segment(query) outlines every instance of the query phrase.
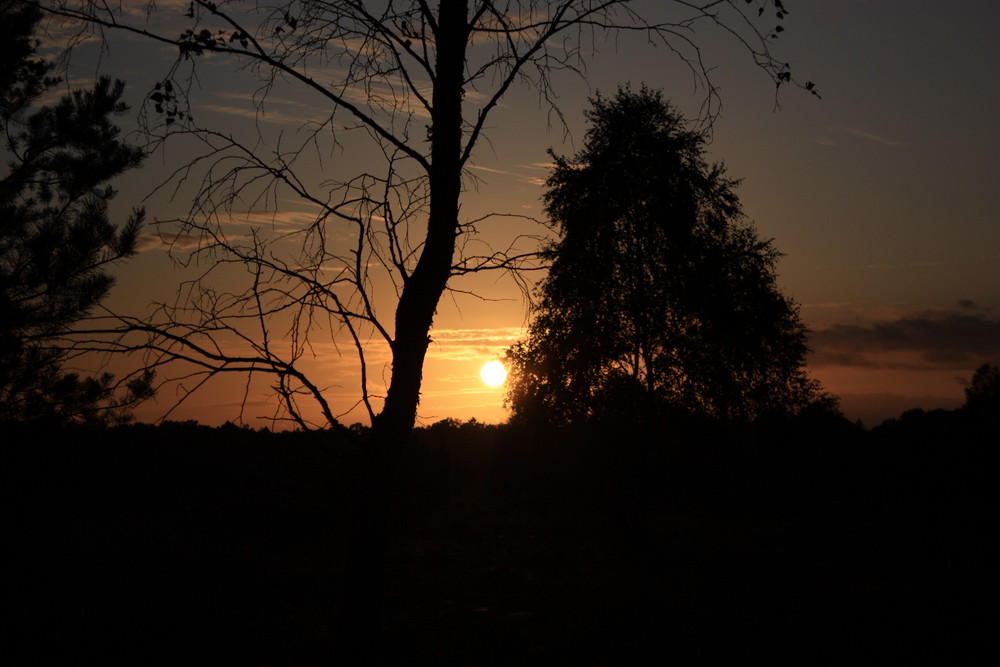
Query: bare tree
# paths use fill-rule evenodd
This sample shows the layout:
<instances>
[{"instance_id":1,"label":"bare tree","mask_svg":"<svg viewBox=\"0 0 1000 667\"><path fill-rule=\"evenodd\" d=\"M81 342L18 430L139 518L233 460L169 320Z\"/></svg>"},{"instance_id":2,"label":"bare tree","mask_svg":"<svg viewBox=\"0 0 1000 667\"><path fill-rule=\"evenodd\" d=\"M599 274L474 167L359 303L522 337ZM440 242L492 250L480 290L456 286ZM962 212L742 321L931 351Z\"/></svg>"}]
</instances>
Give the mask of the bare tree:
<instances>
[{"instance_id":1,"label":"bare tree","mask_svg":"<svg viewBox=\"0 0 1000 667\"><path fill-rule=\"evenodd\" d=\"M516 84L533 88L557 120L561 118L553 90L555 76L565 71L585 76L586 57L597 41L628 33L670 49L687 63L705 93L705 119L712 120L720 105L695 34L704 23L730 34L778 85L792 80L788 68L769 51L786 10L781 0L658 3L654 18L640 16L633 3L622 0L443 0L435 6L425 0L240 3L197 1L133 13L103 2L55 0L48 11L100 31L119 30L177 47L179 56L147 99L143 123L151 144L188 140L204 150L172 175L172 185L198 183L189 212L178 220L158 221L165 238L179 252L195 238L198 246L187 260L207 259L211 268L181 289L175 303L161 304L156 319L118 316L116 328L132 335L99 347L148 351L150 367L185 361L186 394L220 372L270 375L285 417L304 429L316 425L301 403L311 399L327 424L338 417L301 365L317 338L353 344L360 372L359 400L371 419L378 442L399 442L414 424L432 318L451 277L490 269L516 272L535 265L531 246L513 240L509 248L481 253L465 252L480 220L460 221L459 204L469 179L466 169L501 98ZM268 144L196 123L197 107L189 95L197 61L206 54L223 54L257 83L256 108L262 113L270 91L289 84L304 88L326 103L329 114L305 125L294 146L284 139ZM313 153L324 156L327 142L354 142L361 133L383 158L381 168L315 184L301 174ZM240 205L274 211L278 199L291 194L310 204L316 214L299 227L270 235L263 224L244 234L227 233L225 223ZM220 265L234 265L246 273L245 290L221 290L211 282ZM373 346L389 350L389 378L384 397L373 390L372 375L383 371L368 358ZM185 30L157 29L157 22L173 25L184 19ZM387 304L380 291L396 295Z\"/></svg>"},{"instance_id":2,"label":"bare tree","mask_svg":"<svg viewBox=\"0 0 1000 667\"><path fill-rule=\"evenodd\" d=\"M183 285L174 303L160 305L156 319L117 316L105 331L128 334L114 339L90 337L81 345L108 350L146 350L151 368L183 361L188 389L222 373L268 374L287 417L303 429L316 425L302 406L311 399L327 424L337 421L323 391L302 367L317 339L350 341L356 355L360 374L359 400L372 420L369 451L380 469L388 468L414 425L434 311L454 276L489 270L519 271L537 266L534 246L511 239L510 247L476 253L472 241L482 220L461 220L458 207L471 178L466 170L485 137L488 120L512 86L526 86L537 93L551 120L562 122L553 88L560 74L586 75L586 58L601 40L631 37L665 47L685 62L705 95L704 118L711 121L720 104L697 38L702 25L726 32L778 86L793 82L789 69L770 52L786 10L781 0L672 1L648 3L643 13L629 0L304 0L242 3L200 0L138 11L97 0L49 0L48 12L100 32L121 31L176 47L178 56L146 101L145 126L152 145L182 140L204 150L172 175L173 187L197 183L190 211L179 220L159 221L165 238L179 251L194 238L198 245L189 258L210 260L202 277ZM326 105L324 116L304 125L296 141L237 136L226 129L203 127L191 92L200 59L220 56L256 83L255 105L262 114L272 92L290 85L305 90ZM315 214L300 226L268 234L264 224L240 235L227 233L226 220L241 205L272 212L291 193L310 205ZM382 158L380 168L360 169L348 178L311 183L303 172L335 144L356 148L359 135L374 153ZM228 267L245 273L243 289L219 289L211 278ZM384 365L371 357L374 349L389 349L385 396L372 389ZM383 496L378 483L364 494Z\"/></svg>"}]
</instances>

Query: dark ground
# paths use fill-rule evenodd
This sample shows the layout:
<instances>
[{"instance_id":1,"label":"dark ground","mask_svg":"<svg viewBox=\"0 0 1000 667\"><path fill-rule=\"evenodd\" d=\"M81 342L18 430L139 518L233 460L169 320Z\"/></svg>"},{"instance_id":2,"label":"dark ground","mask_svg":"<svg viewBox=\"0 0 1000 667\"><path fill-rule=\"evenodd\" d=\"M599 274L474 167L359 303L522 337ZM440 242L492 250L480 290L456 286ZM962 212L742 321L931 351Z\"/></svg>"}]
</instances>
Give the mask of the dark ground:
<instances>
[{"instance_id":1,"label":"dark ground","mask_svg":"<svg viewBox=\"0 0 1000 667\"><path fill-rule=\"evenodd\" d=\"M996 431L949 414L916 415L868 434L841 424L746 431L707 428L675 433L537 433L471 425L426 430L407 456L394 502L382 648L384 664L488 665L635 664L651 649L657 663L879 663L941 655L952 665L974 652L996 653L998 500ZM338 633L348 534L343 517L351 501L339 472L347 464L323 441L307 436L171 425L104 432L12 430L1 454L11 539L5 557L11 616L7 654L29 656L19 664L49 664L55 659L135 664L235 663L348 664Z\"/></svg>"}]
</instances>

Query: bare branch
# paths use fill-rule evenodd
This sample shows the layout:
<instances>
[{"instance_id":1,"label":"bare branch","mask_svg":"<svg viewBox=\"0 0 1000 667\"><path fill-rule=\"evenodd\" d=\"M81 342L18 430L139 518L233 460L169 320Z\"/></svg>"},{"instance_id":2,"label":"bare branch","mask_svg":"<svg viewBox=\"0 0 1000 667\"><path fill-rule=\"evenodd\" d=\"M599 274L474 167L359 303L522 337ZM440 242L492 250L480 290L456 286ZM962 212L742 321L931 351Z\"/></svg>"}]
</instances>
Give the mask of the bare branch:
<instances>
[{"instance_id":1,"label":"bare branch","mask_svg":"<svg viewBox=\"0 0 1000 667\"><path fill-rule=\"evenodd\" d=\"M182 8L149 2L143 12L97 0L49 0L42 5L49 14L111 39L116 32L178 49L141 111L141 124L150 150L175 142L200 151L172 170L156 192L190 202L186 212L156 220L159 235L177 264L191 273L170 302L157 304L151 318L105 314L99 325L67 335L76 352L141 352L151 368L163 369L176 361L184 370L171 376L183 385L180 402L211 377L236 372L268 378L281 409L273 418L312 428L304 400L314 401L328 424L338 421L320 386L304 370L320 346L347 347L360 381L358 403L373 422L384 419L398 436L413 424L429 330L438 304L451 278L490 271L506 271L527 299L532 276L545 269L542 238L522 234L497 248L486 245L476 227L488 217L531 218L500 212L473 220L460 219L464 171L487 136L488 119L515 85L528 87L565 129L555 86L560 75L586 77L586 60L605 45L628 37L666 48L686 64L704 97L703 119L709 126L721 108L697 31L709 26L734 40L778 86L796 81L770 51L785 7L777 0L674 0L643 5L625 0L388 0L304 0L246 4L196 0ZM209 54L257 85L251 102L256 133L244 138L234 129L203 126L197 84ZM277 92L289 86L306 92L322 106L296 130L273 131L264 107L282 103ZM384 392L375 379L389 375ZM388 349L388 360L372 353Z\"/></svg>"}]
</instances>

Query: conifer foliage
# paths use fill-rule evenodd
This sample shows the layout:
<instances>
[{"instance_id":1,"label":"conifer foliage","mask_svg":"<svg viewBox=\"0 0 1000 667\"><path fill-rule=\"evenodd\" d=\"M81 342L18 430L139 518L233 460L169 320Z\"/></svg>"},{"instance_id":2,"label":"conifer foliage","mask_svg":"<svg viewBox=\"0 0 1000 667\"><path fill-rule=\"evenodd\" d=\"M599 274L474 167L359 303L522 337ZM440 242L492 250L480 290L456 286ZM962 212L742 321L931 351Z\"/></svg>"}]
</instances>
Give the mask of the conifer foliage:
<instances>
[{"instance_id":1,"label":"conifer foliage","mask_svg":"<svg viewBox=\"0 0 1000 667\"><path fill-rule=\"evenodd\" d=\"M59 78L52 76L53 64L37 56L38 41L33 37L41 15L34 2L0 0L0 117L5 139L3 154L7 169L0 173L0 419L104 422L125 419L130 406L150 393L151 373L140 373L117 395L113 376L84 377L64 369L68 353L56 343L62 334L107 296L114 279L106 272L109 265L133 254L144 213L136 209L120 230L109 219L108 203L116 193L106 182L141 163L143 152L124 143L112 118L128 110L121 100L125 83L102 77L91 90L74 90L51 105L39 105L40 99L59 85Z\"/></svg>"},{"instance_id":2,"label":"conifer foliage","mask_svg":"<svg viewBox=\"0 0 1000 667\"><path fill-rule=\"evenodd\" d=\"M624 412L649 416L669 409L727 419L753 419L765 414L794 412L818 397L818 388L803 370L807 334L795 304L781 293L776 284L777 250L746 220L735 192L738 182L728 177L723 166L705 161L705 136L686 128L684 118L655 90L623 88L611 99L598 95L586 113L591 125L582 151L570 158L553 155L555 165L547 182L546 209L559 238L548 250L550 272L539 288L539 305L526 339L508 350L506 362L512 372L507 403L518 417L534 416L561 423L605 415L621 417Z\"/></svg>"}]
</instances>

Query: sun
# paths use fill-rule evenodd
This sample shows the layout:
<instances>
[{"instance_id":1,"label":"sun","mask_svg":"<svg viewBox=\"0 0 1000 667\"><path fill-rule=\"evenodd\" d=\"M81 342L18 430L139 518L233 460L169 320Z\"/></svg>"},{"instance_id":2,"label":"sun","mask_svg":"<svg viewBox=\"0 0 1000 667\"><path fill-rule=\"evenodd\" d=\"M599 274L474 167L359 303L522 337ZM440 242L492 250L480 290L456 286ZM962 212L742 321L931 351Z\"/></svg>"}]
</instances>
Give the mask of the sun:
<instances>
[{"instance_id":1,"label":"sun","mask_svg":"<svg viewBox=\"0 0 1000 667\"><path fill-rule=\"evenodd\" d=\"M502 385L505 381L507 376L507 372L503 364L500 361L494 360L488 362L482 366L480 374L483 381L487 386L496 387Z\"/></svg>"}]
</instances>

